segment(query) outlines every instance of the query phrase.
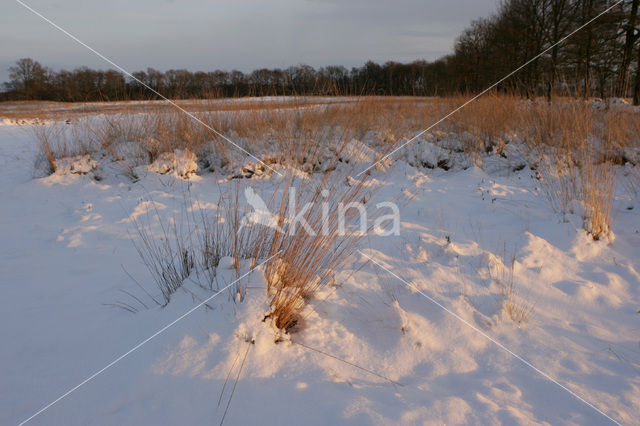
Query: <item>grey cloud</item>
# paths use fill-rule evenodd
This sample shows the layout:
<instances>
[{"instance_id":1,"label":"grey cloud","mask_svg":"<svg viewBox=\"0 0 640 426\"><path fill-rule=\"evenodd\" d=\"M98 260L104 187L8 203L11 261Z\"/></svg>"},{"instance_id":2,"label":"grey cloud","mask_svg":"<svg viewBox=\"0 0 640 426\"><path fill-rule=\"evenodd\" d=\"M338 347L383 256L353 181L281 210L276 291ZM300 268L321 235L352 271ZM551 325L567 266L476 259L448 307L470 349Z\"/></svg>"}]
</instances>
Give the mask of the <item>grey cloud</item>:
<instances>
[{"instance_id":1,"label":"grey cloud","mask_svg":"<svg viewBox=\"0 0 640 426\"><path fill-rule=\"evenodd\" d=\"M348 1L326 0L216 0L113 0L109 2L95 0L55 2L48 0L31 0L30 4L54 21L128 69L137 70L150 66L161 69L176 68L198 69L235 68L246 71L260 67L281 67L301 63L317 66L332 64L356 66L369 59L378 61L395 60L434 59L450 50L455 38L472 19L493 13L497 0L393 0L354 0ZM0 17L0 39L3 47L0 52L0 81L7 80L6 65L22 57L32 57L46 65L71 68L82 65L100 68L110 68L107 64L15 3L7 2Z\"/></svg>"}]
</instances>

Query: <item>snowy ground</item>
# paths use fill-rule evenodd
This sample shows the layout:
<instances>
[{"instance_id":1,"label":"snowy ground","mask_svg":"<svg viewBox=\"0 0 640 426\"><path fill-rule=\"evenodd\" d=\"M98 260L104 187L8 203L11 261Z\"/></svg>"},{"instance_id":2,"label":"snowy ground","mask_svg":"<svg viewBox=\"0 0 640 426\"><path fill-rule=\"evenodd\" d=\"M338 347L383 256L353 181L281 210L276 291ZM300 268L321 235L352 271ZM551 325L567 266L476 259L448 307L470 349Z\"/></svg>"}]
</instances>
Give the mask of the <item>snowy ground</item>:
<instances>
[{"instance_id":1,"label":"snowy ground","mask_svg":"<svg viewBox=\"0 0 640 426\"><path fill-rule=\"evenodd\" d=\"M374 201L396 201L401 207L401 236L365 238L344 269L336 272L335 285L325 288L311 302L301 331L276 344L273 331L262 319L266 311L265 281L259 268L245 279L249 295L243 303L234 303L226 293L197 310L31 420L30 424L220 424L242 359L247 356L225 419L226 424L497 424L611 424L605 414L621 424L638 424L640 407L640 202L630 191L618 190L613 242L589 240L577 215L564 222L551 208L531 170L512 171L512 165L499 161L463 170L417 169L399 160L390 172L374 174L381 186ZM135 182L106 168L98 182L88 175L62 174L33 178L37 145L25 125L1 125L0 130L0 279L0 424L18 424L199 303L207 294L188 284L163 309L152 304L138 285L153 292L155 286L132 244L133 218L144 215L153 199L161 216L168 217L184 208L186 186L201 205L213 206L227 182L222 176L207 172L186 180L150 172ZM514 255L514 282L520 299L535 308L527 321L518 325L500 307L501 291L497 283L507 270ZM149 306L133 313L112 306L128 298L123 290L134 294ZM233 181L268 189L280 179L274 175L270 179ZM233 279L231 271L219 268L221 287ZM549 377L544 377L512 354L517 354Z\"/></svg>"}]
</instances>

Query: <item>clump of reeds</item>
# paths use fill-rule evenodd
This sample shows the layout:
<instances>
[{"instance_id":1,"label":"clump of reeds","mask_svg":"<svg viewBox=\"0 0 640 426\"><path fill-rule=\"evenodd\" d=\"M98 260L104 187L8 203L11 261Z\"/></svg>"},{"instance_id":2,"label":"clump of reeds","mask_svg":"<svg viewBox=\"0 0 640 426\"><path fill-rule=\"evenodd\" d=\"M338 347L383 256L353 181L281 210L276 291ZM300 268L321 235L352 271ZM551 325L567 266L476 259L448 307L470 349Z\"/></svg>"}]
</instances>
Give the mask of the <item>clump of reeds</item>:
<instances>
[{"instance_id":1,"label":"clump of reeds","mask_svg":"<svg viewBox=\"0 0 640 426\"><path fill-rule=\"evenodd\" d=\"M148 201L150 208L146 215L132 221L138 237L133 242L143 263L150 273L161 294L162 301L158 304L165 306L170 300L172 295L181 288L187 278L206 290L219 290L218 275L217 269L223 258L231 258L231 267L237 279L241 275L240 268L241 262L247 260L253 268L259 259L265 258L269 251L273 231L264 227L244 226L242 220L248 209L240 203L238 185L222 194L213 213L203 207L197 200L193 200L189 192L185 193L184 203L179 214L164 220L153 201ZM232 289L234 301L242 301L246 291L240 279Z\"/></svg>"},{"instance_id":2,"label":"clump of reeds","mask_svg":"<svg viewBox=\"0 0 640 426\"><path fill-rule=\"evenodd\" d=\"M356 209L350 209L345 212L345 207L362 199L365 179L354 181L347 187L336 188L343 181L331 182L325 178L316 183L302 183L291 177L284 186L278 214L281 219L271 241L270 254L278 253L276 258L266 266L270 311L267 316L271 319L276 328L289 332L293 330L299 325L300 313L306 303L320 287L328 284L332 279L332 275L348 258L364 233L350 228L356 218ZM302 216L311 229L301 227L294 229L295 225L285 219L290 215L292 206L299 212L308 202L312 206ZM292 200L289 190L295 187L298 200ZM328 197L328 193L340 195L336 197Z\"/></svg>"},{"instance_id":3,"label":"clump of reeds","mask_svg":"<svg viewBox=\"0 0 640 426\"><path fill-rule=\"evenodd\" d=\"M185 280L189 277L195 266L195 253L191 243L190 234L186 232L187 226L183 216L176 221L176 217L167 223L162 220L154 203L150 200L150 204L160 232L154 233L151 218L147 216L147 222L133 218L133 223L139 238L138 242L134 241L134 245L143 263L153 278L162 296L162 302L158 302L155 298L152 299L164 307L169 303L172 295L182 286Z\"/></svg>"},{"instance_id":4,"label":"clump of reeds","mask_svg":"<svg viewBox=\"0 0 640 426\"><path fill-rule=\"evenodd\" d=\"M85 121L80 125L62 123L46 124L34 124L31 128L32 133L38 142L39 154L36 160L36 168L42 168L46 174L50 174L56 171L58 160L68 157L91 154L96 151L93 141L88 134L88 128Z\"/></svg>"},{"instance_id":5,"label":"clump of reeds","mask_svg":"<svg viewBox=\"0 0 640 426\"><path fill-rule=\"evenodd\" d=\"M554 208L564 215L575 212L576 203L581 209L584 229L596 240L609 236L612 223L617 179L614 157L616 142L615 137L619 137L620 131L609 115L616 112L596 112L590 104L576 101L568 101L562 104L533 105L527 117L528 125L527 145L534 158L530 162L535 163L541 178L544 189Z\"/></svg>"}]
</instances>

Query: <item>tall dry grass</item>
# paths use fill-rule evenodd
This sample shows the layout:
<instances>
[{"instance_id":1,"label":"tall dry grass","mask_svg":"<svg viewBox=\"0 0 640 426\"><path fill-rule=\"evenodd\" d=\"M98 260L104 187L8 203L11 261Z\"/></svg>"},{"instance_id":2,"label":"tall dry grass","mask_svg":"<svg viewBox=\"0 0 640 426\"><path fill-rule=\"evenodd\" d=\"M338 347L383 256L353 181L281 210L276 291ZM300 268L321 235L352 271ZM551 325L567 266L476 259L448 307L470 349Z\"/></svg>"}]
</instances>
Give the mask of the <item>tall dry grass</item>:
<instances>
[{"instance_id":1,"label":"tall dry grass","mask_svg":"<svg viewBox=\"0 0 640 426\"><path fill-rule=\"evenodd\" d=\"M218 103L216 111L206 110L212 105L205 102L184 105L191 107L198 118L267 164L260 164L186 115L163 107L145 105L144 114L114 113L100 119L89 118L64 126L33 126L49 170L54 172L57 159L79 153L106 152L124 166L125 172L133 177L135 167L151 163L163 153L181 149L196 155L204 167L219 170L231 165L238 177L250 177L256 174L269 173L272 167L291 167L310 173L331 168L320 165L328 149L339 150L352 139L363 141L376 149L381 155L434 122L464 102L464 97L436 98L340 98L335 101L291 98L272 102ZM519 138L532 166L538 168L548 197L556 210L564 215L581 210L587 231L595 238L604 237L612 222L611 206L615 198L616 182L614 165L629 162L638 168L637 159L627 154L638 150L639 113L634 110L565 98L552 102L527 101L511 96L488 95L470 104L432 130L461 141L463 151L476 158L489 153L501 155L508 141ZM255 164L245 168L247 161Z\"/></svg>"},{"instance_id":2,"label":"tall dry grass","mask_svg":"<svg viewBox=\"0 0 640 426\"><path fill-rule=\"evenodd\" d=\"M628 136L636 129L633 123L620 121L621 114L615 111L597 111L591 104L575 101L567 101L558 105L534 105L524 117L528 132L526 145L532 158L530 162L537 165L545 191L555 209L564 215L575 213L579 209L582 216L584 229L596 240L609 236L609 232L614 219L613 210L618 179L616 165L622 161L621 153L637 144L637 139Z\"/></svg>"},{"instance_id":3,"label":"tall dry grass","mask_svg":"<svg viewBox=\"0 0 640 426\"><path fill-rule=\"evenodd\" d=\"M437 144L446 138L461 141L461 150L470 156L503 155L507 144L517 144L538 172L551 205L563 215L582 214L584 229L595 239L607 238L615 217L613 210L617 186L617 165L632 161L634 169L640 167L628 153L638 149L640 123L638 111L565 98L549 103L493 94L478 99L433 129L429 142ZM296 186L303 195L297 202L322 202L322 189L332 189L331 210L335 215L337 203L347 204L362 198L366 180L353 182L346 188L334 183L345 180L334 167L353 138L362 141L381 156L427 127L466 101L464 97L436 98L398 98L372 97L317 101L296 98L274 102L213 109L208 105L186 105L199 119L272 167L306 173L322 172L310 183L291 177L285 180L268 205L283 218L287 217L289 206L288 189ZM201 212L199 218L190 220L198 229L196 241L187 250L194 266L184 262L184 250L144 243L152 265L160 264L159 272L152 272L168 296L177 289L187 273L199 274L211 289L215 285L217 264L222 257L233 257L237 275L240 260L254 260L278 254L266 267L270 311L267 315L280 330L292 330L298 325L301 310L319 287L330 282L332 272L339 267L358 241L357 233L341 234L334 219L327 232L314 235L303 232L290 233L287 221L280 222L280 228L242 228L243 208L237 191L225 195L213 217ZM66 125L65 131L52 130L52 126L36 126L36 136L40 142L43 155L53 172L57 159L79 153L108 153L133 177L136 166L150 164L162 154L180 149L195 154L203 167L237 177L252 177L270 171L185 114L151 104L140 115L116 110L103 118L89 118ZM315 226L321 225L323 211L311 209L304 218ZM242 300L244 290L240 283L235 290L236 299ZM338 155L326 157L329 150Z\"/></svg>"}]
</instances>

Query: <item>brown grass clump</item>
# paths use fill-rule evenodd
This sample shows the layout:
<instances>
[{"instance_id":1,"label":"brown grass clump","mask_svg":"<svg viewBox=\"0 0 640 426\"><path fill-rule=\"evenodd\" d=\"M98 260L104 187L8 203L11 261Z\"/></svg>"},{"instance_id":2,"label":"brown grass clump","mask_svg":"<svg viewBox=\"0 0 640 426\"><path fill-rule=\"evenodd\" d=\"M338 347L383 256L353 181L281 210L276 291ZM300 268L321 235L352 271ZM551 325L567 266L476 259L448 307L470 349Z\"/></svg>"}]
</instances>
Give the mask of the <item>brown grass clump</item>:
<instances>
[{"instance_id":1,"label":"brown grass clump","mask_svg":"<svg viewBox=\"0 0 640 426\"><path fill-rule=\"evenodd\" d=\"M150 201L154 215L147 218L146 223L135 218L133 222L138 237L138 242L134 241L134 245L143 263L153 278L161 294L161 302L151 295L152 300L162 306L166 306L175 292L182 287L184 281L189 277L195 266L195 252L190 243L190 234L186 232L187 225L183 218L174 218L168 223L163 223L154 204ZM159 232L154 233L151 221L153 217L158 220Z\"/></svg>"},{"instance_id":2,"label":"brown grass clump","mask_svg":"<svg viewBox=\"0 0 640 426\"><path fill-rule=\"evenodd\" d=\"M595 241L596 240L609 237L612 223L614 219L613 208L617 183L617 174L610 162L599 163L601 164L585 163L581 171L582 194L584 206L583 219L583 227Z\"/></svg>"},{"instance_id":3,"label":"brown grass clump","mask_svg":"<svg viewBox=\"0 0 640 426\"><path fill-rule=\"evenodd\" d=\"M356 209L345 210L345 205L362 200L365 187L365 179L353 180L345 189L342 180L321 179L318 183L303 183L291 177L284 186L278 214L281 220L271 242L270 255L278 254L274 260L267 265L266 272L270 310L267 317L271 319L276 328L289 332L300 326L300 313L306 302L312 297L319 287L329 284L333 278L333 272L341 267L353 251L364 234L351 228L357 216ZM312 207L301 215L311 228L306 230L298 224L298 228L285 218L292 218L292 206L299 214L307 203ZM290 188L296 188L296 201L290 192ZM344 214L344 230L341 226L341 210ZM328 194L339 194L336 198Z\"/></svg>"},{"instance_id":4,"label":"brown grass clump","mask_svg":"<svg viewBox=\"0 0 640 426\"><path fill-rule=\"evenodd\" d=\"M55 172L57 167L57 161L65 157L71 157L90 154L96 150L91 141L88 135L88 127L84 126L70 126L64 123L57 123L53 124L36 124L31 127L31 130L38 143L40 154L37 158L36 163L36 168L42 168L47 175Z\"/></svg>"},{"instance_id":5,"label":"brown grass clump","mask_svg":"<svg viewBox=\"0 0 640 426\"><path fill-rule=\"evenodd\" d=\"M614 217L612 213L617 184L616 159L621 149L628 147L631 141L622 136L634 127L629 125L624 132L616 120L617 113L613 111L598 112L588 103L573 101L558 105L535 105L526 117L529 131L527 145L534 158L530 161L536 164L541 175L543 186L555 209L564 215L575 212L575 203L582 209L583 228L596 240L608 236Z\"/></svg>"},{"instance_id":6,"label":"brown grass clump","mask_svg":"<svg viewBox=\"0 0 640 426\"><path fill-rule=\"evenodd\" d=\"M600 136L600 150L596 151L593 143L586 142L581 148L582 152L581 159L580 175L581 200L584 206L583 213L583 227L594 240L610 237L610 232L614 217L613 208L618 180L617 171L614 165L612 145L614 141L612 138L615 127L610 119L603 127Z\"/></svg>"}]
</instances>

